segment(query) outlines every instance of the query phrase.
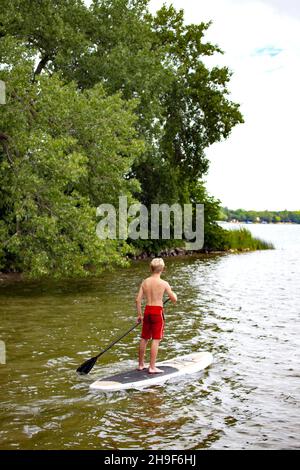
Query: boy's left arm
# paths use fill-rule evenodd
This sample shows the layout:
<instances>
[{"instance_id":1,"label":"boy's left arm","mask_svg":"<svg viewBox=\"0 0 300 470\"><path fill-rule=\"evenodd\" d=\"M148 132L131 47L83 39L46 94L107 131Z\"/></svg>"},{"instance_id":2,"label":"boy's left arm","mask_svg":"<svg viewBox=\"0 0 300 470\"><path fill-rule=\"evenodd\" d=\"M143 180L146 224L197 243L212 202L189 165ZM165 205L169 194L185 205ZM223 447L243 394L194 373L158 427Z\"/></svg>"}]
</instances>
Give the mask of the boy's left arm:
<instances>
[{"instance_id":1,"label":"boy's left arm","mask_svg":"<svg viewBox=\"0 0 300 470\"><path fill-rule=\"evenodd\" d=\"M138 318L137 319L137 323L140 323L142 320L142 310L141 303L144 295L143 288L143 282L140 287L139 291L136 298L136 305Z\"/></svg>"}]
</instances>

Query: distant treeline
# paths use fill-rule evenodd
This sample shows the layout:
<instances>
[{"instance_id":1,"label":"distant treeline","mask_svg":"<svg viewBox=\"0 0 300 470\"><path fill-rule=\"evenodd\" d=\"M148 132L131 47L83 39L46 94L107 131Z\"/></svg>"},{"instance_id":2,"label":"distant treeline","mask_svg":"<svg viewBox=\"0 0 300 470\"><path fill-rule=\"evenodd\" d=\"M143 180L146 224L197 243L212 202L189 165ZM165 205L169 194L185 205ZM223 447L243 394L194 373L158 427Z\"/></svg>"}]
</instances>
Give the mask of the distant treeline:
<instances>
[{"instance_id":1,"label":"distant treeline","mask_svg":"<svg viewBox=\"0 0 300 470\"><path fill-rule=\"evenodd\" d=\"M250 222L257 223L255 222L272 223L295 223L300 224L300 211L290 211L286 210L282 211L252 211L254 210L247 211L242 209L232 210L226 207L221 209L221 220L228 221L236 220L240 222Z\"/></svg>"}]
</instances>

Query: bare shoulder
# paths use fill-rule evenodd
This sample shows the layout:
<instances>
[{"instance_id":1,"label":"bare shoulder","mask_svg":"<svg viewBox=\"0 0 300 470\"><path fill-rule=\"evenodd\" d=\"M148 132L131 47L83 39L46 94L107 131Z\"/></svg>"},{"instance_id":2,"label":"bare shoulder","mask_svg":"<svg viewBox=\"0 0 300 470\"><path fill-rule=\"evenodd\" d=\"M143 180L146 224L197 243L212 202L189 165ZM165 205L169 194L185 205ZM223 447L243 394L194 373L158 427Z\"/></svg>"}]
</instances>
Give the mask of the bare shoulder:
<instances>
[{"instance_id":1,"label":"bare shoulder","mask_svg":"<svg viewBox=\"0 0 300 470\"><path fill-rule=\"evenodd\" d=\"M142 282L142 284L141 284L143 288L147 288L151 286L152 281L151 277L149 277L145 278Z\"/></svg>"}]
</instances>

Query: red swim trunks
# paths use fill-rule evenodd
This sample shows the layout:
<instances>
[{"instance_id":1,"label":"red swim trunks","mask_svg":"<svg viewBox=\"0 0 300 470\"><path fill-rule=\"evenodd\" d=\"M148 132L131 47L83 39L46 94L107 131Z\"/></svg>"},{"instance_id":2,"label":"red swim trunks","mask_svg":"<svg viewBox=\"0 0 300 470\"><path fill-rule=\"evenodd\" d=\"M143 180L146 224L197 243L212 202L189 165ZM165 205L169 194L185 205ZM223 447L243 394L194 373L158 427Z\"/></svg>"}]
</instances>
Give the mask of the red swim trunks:
<instances>
[{"instance_id":1,"label":"red swim trunks","mask_svg":"<svg viewBox=\"0 0 300 470\"><path fill-rule=\"evenodd\" d=\"M141 336L142 338L147 340L152 339L157 339L159 340L163 338L164 330L164 320L163 307L159 306L152 306L146 305L144 312L143 324Z\"/></svg>"}]
</instances>

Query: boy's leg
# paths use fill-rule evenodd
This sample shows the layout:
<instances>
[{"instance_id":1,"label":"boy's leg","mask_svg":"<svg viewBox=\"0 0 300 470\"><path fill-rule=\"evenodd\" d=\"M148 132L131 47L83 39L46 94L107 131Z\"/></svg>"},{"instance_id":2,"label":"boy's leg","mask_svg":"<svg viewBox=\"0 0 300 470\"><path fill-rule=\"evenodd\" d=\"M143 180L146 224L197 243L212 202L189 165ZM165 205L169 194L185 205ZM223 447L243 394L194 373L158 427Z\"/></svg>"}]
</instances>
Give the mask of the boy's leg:
<instances>
[{"instance_id":1,"label":"boy's leg","mask_svg":"<svg viewBox=\"0 0 300 470\"><path fill-rule=\"evenodd\" d=\"M143 370L145 366L144 362L144 358L147 345L148 341L147 339L141 338L140 342L139 351L139 363L138 370Z\"/></svg>"},{"instance_id":2,"label":"boy's leg","mask_svg":"<svg viewBox=\"0 0 300 470\"><path fill-rule=\"evenodd\" d=\"M155 366L157 356L160 340L154 339L152 341L150 355L150 360L149 373L157 373L162 372L164 371L160 369Z\"/></svg>"}]
</instances>

